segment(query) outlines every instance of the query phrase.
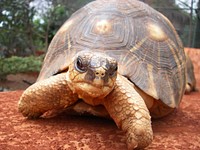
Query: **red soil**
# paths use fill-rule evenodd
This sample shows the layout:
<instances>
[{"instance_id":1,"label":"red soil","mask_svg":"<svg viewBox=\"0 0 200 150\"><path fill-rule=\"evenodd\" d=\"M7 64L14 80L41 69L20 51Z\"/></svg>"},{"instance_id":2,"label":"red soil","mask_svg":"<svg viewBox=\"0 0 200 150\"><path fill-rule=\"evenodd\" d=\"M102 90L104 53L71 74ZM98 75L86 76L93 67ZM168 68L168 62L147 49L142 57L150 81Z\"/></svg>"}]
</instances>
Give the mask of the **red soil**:
<instances>
[{"instance_id":1,"label":"red soil","mask_svg":"<svg viewBox=\"0 0 200 150\"><path fill-rule=\"evenodd\" d=\"M61 150L66 149L75 150L79 149L80 150L122 150L126 149L125 139L123 133L116 126L113 121L94 117L70 116L60 115L54 118L46 119L28 120L19 113L17 111L17 103L22 92L23 91L15 91L11 92L0 92L0 149L5 150L16 150L29 149L34 150L38 149L45 150L56 149ZM154 134L154 139L152 144L146 149L158 149L162 150L164 149L177 150L200 149L200 92L194 92L189 95L184 95L183 99L179 108L175 112L164 118L152 121L152 123ZM195 73L197 80L197 88L200 88L200 71L199 73L200 65L200 51L188 50L195 65Z\"/></svg>"}]
</instances>

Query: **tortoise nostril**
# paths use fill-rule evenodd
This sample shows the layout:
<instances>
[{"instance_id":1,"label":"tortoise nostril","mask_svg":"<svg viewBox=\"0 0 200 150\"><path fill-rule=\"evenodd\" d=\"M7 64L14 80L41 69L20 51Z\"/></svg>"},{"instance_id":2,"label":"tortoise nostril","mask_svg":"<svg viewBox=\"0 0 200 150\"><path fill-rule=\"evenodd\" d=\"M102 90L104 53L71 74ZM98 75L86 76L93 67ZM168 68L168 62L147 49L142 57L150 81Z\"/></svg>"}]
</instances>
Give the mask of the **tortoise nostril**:
<instances>
[{"instance_id":1,"label":"tortoise nostril","mask_svg":"<svg viewBox=\"0 0 200 150\"><path fill-rule=\"evenodd\" d=\"M101 70L99 70L95 72L95 75L98 77L104 77L105 75L105 71Z\"/></svg>"}]
</instances>

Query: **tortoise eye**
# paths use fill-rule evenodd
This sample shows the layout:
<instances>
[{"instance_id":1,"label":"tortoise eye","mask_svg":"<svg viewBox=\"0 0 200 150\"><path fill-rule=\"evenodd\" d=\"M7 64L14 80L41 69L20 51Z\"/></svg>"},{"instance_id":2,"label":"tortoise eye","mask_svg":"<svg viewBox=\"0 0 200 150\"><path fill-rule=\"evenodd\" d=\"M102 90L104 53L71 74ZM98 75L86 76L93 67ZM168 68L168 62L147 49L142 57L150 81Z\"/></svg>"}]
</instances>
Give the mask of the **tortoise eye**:
<instances>
[{"instance_id":1,"label":"tortoise eye","mask_svg":"<svg viewBox=\"0 0 200 150\"><path fill-rule=\"evenodd\" d=\"M83 59L80 57L79 56L75 62L75 69L80 72L82 73L87 71L87 67L86 63L84 63Z\"/></svg>"}]
</instances>

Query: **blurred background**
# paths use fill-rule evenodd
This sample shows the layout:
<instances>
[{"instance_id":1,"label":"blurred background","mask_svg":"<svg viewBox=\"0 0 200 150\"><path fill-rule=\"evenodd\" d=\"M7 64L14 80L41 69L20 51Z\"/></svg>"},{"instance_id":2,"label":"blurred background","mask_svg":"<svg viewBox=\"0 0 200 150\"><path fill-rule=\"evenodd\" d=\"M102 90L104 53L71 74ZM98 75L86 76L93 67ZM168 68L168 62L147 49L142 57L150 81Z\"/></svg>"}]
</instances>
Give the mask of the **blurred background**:
<instances>
[{"instance_id":1,"label":"blurred background","mask_svg":"<svg viewBox=\"0 0 200 150\"><path fill-rule=\"evenodd\" d=\"M50 42L53 37L62 24L69 18L71 14L84 5L92 1L93 0L0 0L0 91L24 89L35 82L41 67L42 62ZM185 47L196 48L196 49L200 48L200 0L141 0L165 15L173 24L182 40Z\"/></svg>"}]
</instances>

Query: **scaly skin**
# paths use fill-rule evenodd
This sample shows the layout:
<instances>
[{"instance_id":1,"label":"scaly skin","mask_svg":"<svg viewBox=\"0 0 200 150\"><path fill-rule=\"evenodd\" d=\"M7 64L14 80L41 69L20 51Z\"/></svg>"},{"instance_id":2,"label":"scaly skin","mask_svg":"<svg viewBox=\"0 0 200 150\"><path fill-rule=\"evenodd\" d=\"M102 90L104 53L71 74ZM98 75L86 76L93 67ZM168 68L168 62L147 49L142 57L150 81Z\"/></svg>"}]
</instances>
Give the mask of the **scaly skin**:
<instances>
[{"instance_id":1,"label":"scaly skin","mask_svg":"<svg viewBox=\"0 0 200 150\"><path fill-rule=\"evenodd\" d=\"M152 141L153 139L153 134L151 126L151 118L148 110L143 99L142 98L133 87L125 77L118 75L116 82L116 85L113 91L105 98L104 105L106 108L111 117L115 122L119 128L120 128L125 132L127 141L128 149L141 148L147 147Z\"/></svg>"},{"instance_id":2,"label":"scaly skin","mask_svg":"<svg viewBox=\"0 0 200 150\"><path fill-rule=\"evenodd\" d=\"M26 117L31 118L36 118L40 116L44 113L50 110L55 110L55 109L59 110L67 107L74 103L78 100L78 96L72 92L67 83L66 77L66 73L62 73L51 77L47 79L38 82L34 84L24 91L23 95L22 95L18 104L18 108L21 113Z\"/></svg>"}]
</instances>

